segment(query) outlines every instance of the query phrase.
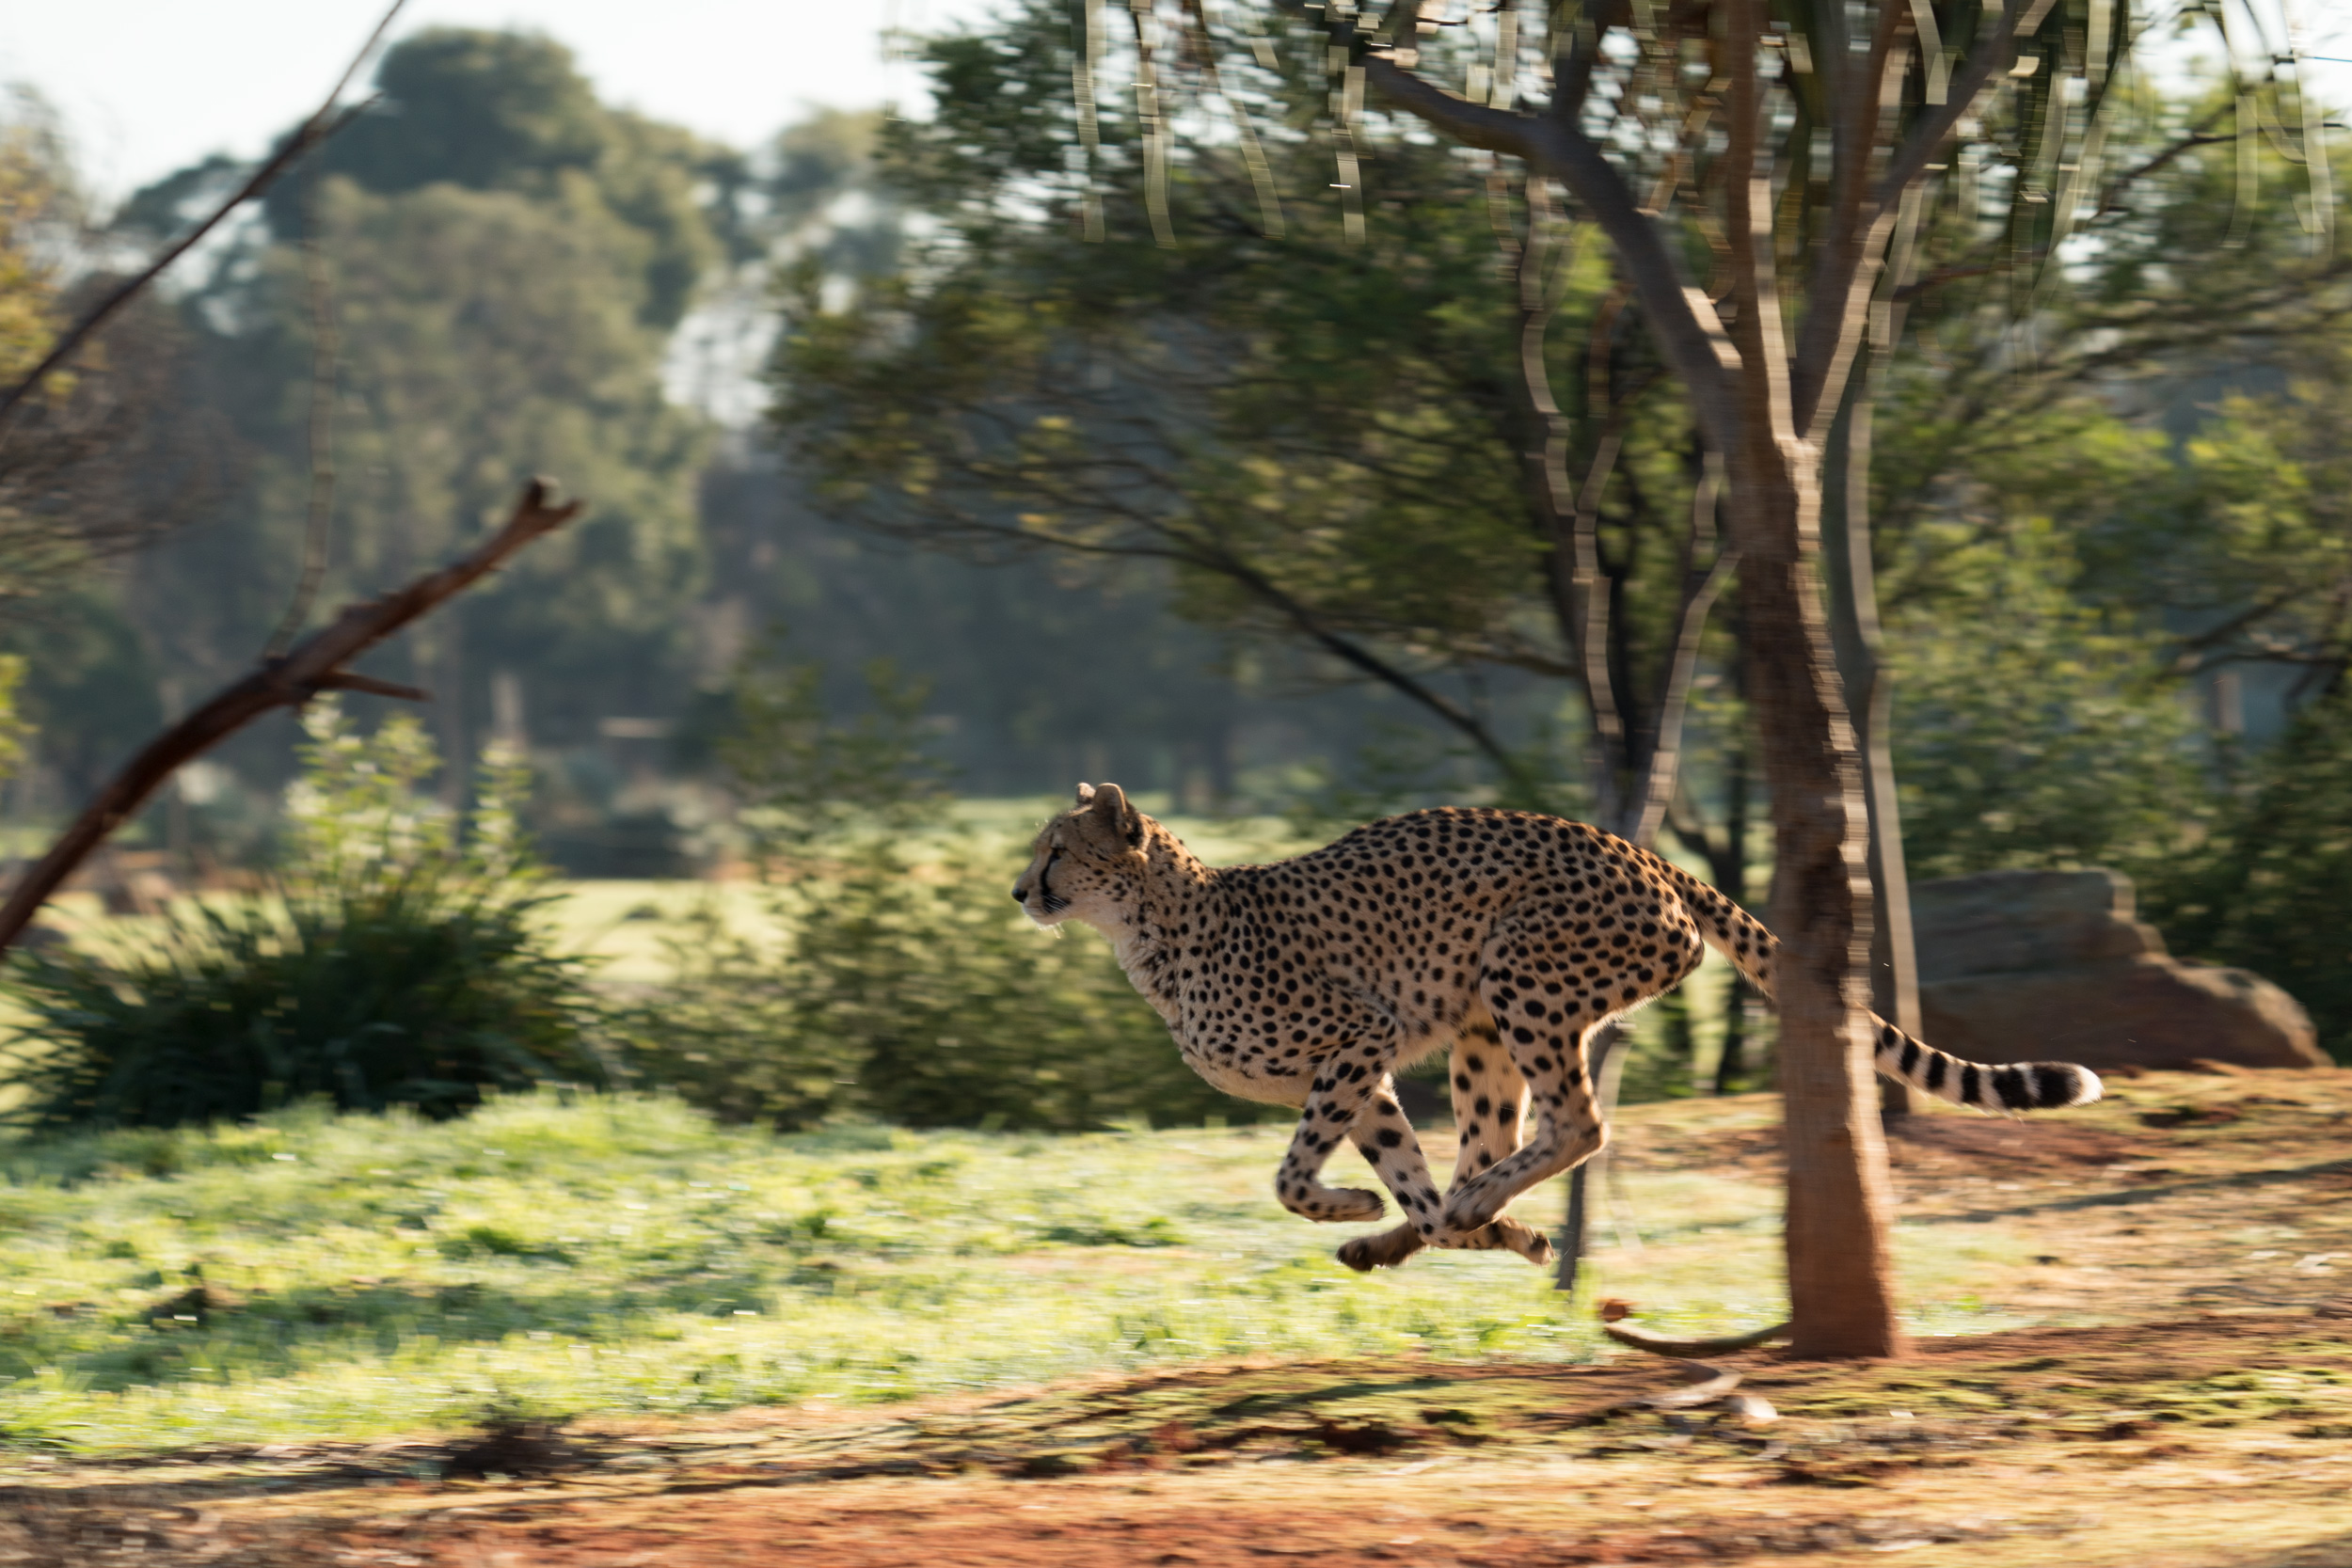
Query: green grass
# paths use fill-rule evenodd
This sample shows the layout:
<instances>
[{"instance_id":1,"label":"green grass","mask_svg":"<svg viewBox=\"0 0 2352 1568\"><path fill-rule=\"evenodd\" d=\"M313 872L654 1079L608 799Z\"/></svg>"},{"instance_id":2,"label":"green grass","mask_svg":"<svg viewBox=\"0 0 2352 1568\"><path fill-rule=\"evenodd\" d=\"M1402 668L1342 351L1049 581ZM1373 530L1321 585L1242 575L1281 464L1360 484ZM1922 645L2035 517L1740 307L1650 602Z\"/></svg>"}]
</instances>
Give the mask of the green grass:
<instances>
[{"instance_id":1,"label":"green grass","mask_svg":"<svg viewBox=\"0 0 2352 1568\"><path fill-rule=\"evenodd\" d=\"M1582 1361L1603 1352L1586 1307L1572 1313L1541 1272L1503 1254L1423 1255L1396 1272L1357 1277L1329 1257L1350 1228L1310 1227L1279 1210L1268 1188L1285 1136L1269 1127L1039 1138L851 1126L791 1138L718 1127L664 1099L501 1100L453 1124L293 1111L246 1128L109 1135L0 1149L0 1431L8 1441L87 1451L322 1436L364 1437L463 1422L500 1402L551 1415L603 1410L687 1412L758 1402L883 1402L1200 1357L1398 1353ZM1774 1192L1687 1171L1632 1180L1644 1249L1603 1248L1595 1284L1656 1307L1648 1322L1730 1329L1767 1322L1781 1309ZM1920 1330L2002 1326L1965 1297L1970 1280L2008 1260L1997 1231L1907 1233L1906 1286ZM199 1323L150 1319L199 1279L245 1299ZM1557 1222L1557 1185L1522 1202L1532 1221Z\"/></svg>"}]
</instances>

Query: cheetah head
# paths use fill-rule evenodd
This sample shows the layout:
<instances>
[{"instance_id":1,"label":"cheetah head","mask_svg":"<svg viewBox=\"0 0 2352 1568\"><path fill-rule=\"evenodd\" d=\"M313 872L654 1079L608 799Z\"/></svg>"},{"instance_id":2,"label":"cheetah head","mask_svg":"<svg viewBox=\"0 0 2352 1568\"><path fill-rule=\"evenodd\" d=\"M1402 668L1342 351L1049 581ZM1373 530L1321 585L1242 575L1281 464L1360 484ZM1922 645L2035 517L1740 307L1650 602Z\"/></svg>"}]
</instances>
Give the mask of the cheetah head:
<instances>
[{"instance_id":1,"label":"cheetah head","mask_svg":"<svg viewBox=\"0 0 2352 1568\"><path fill-rule=\"evenodd\" d=\"M1125 926L1134 911L1149 866L1148 845L1165 831L1131 805L1118 784L1080 784L1074 804L1049 822L1035 839L1032 861L1012 888L1012 895L1035 923L1047 927L1073 918L1108 933Z\"/></svg>"}]
</instances>

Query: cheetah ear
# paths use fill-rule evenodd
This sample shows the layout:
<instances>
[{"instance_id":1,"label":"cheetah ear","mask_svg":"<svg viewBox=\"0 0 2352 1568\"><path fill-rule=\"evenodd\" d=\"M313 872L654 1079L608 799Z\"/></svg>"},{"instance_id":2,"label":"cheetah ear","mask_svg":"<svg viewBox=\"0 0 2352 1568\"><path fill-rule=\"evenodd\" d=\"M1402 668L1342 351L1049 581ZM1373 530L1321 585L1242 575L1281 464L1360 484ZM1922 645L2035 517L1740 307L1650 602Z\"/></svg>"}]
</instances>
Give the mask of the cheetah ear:
<instances>
[{"instance_id":1,"label":"cheetah ear","mask_svg":"<svg viewBox=\"0 0 2352 1568\"><path fill-rule=\"evenodd\" d=\"M1139 847L1144 838L1141 816L1128 803L1121 789L1114 784L1104 784L1091 790L1088 806L1078 814L1077 822L1087 836L1097 841L1102 849L1114 857L1128 849Z\"/></svg>"},{"instance_id":2,"label":"cheetah ear","mask_svg":"<svg viewBox=\"0 0 2352 1568\"><path fill-rule=\"evenodd\" d=\"M1075 801L1077 805L1084 806L1092 803L1096 792L1094 786L1089 784L1080 783L1076 785Z\"/></svg>"},{"instance_id":3,"label":"cheetah ear","mask_svg":"<svg viewBox=\"0 0 2352 1568\"><path fill-rule=\"evenodd\" d=\"M1119 785L1105 783L1096 789L1093 803L1093 811L1130 847L1140 847L1143 840L1142 816L1126 800Z\"/></svg>"}]
</instances>

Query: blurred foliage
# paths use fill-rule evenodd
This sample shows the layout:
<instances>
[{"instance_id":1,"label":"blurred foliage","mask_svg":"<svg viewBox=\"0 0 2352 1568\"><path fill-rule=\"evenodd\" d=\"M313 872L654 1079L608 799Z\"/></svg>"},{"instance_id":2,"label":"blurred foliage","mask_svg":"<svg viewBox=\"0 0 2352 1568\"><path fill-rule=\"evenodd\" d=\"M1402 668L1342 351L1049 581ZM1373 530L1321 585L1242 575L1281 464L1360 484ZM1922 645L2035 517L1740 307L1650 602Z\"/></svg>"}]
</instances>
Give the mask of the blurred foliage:
<instances>
[{"instance_id":1,"label":"blurred foliage","mask_svg":"<svg viewBox=\"0 0 2352 1568\"><path fill-rule=\"evenodd\" d=\"M2046 520L2037 517L1947 561L1939 599L1942 631L1895 638L1897 684L1895 736L1906 851L1915 876L1939 877L1996 868L2109 865L2135 872L2166 860L2197 835L2216 802L2202 726L2163 668L2166 638L2133 620L2106 615L2067 594L2067 539Z\"/></svg>"},{"instance_id":2,"label":"blurred foliage","mask_svg":"<svg viewBox=\"0 0 2352 1568\"><path fill-rule=\"evenodd\" d=\"M2280 742L2251 766L2242 786L2233 792L2205 840L2142 882L2140 908L2183 956L2250 969L2278 983L2307 1007L2322 1044L2340 1062L2352 1066L2352 943L2344 911L2352 893L2352 688L2341 687L2301 711Z\"/></svg>"},{"instance_id":3,"label":"blurred foliage","mask_svg":"<svg viewBox=\"0 0 2352 1568\"><path fill-rule=\"evenodd\" d=\"M201 444L214 429L201 415L170 430L163 417L183 346L163 308L137 300L119 315L105 335L29 391L0 433L0 602L10 605L0 645L33 654L23 599L86 578L92 564L184 519L200 499L211 462ZM0 389L10 389L38 365L98 290L112 284L89 234L87 209L56 117L29 88L0 87Z\"/></svg>"},{"instance_id":4,"label":"blurred foliage","mask_svg":"<svg viewBox=\"0 0 2352 1568\"><path fill-rule=\"evenodd\" d=\"M1485 158L1438 147L1375 113L1359 139L1372 174L1360 226L1331 189L1330 150L1308 107L1326 57L1320 32L1286 20L1252 52L1235 40L1216 69L1216 114L1248 132L1181 142L1155 176L1152 121L1123 92L1100 94L1093 143L1067 110L1073 43L1065 8L1040 2L928 45L937 114L888 127L883 170L907 203L938 220L901 273L845 293L807 267L787 295L774 428L820 482L819 501L860 528L989 561L1046 552L1078 572L1125 559L1173 570L1178 613L1250 643L1295 648L1328 680L1387 684L1480 745L1486 772L1527 799L1584 769L1550 744L1559 689L1578 669L1564 626L1567 546L1532 491L1528 454L1546 440L1520 390L1517 188ZM1621 683L1648 692L1682 583L1677 555L1699 467L1687 416L1617 294L1601 249L1562 232L1564 261L1542 286L1557 317L1544 348L1573 434L1564 461L1580 474L1604 440L1624 451L1597 499Z\"/></svg>"},{"instance_id":5,"label":"blurred foliage","mask_svg":"<svg viewBox=\"0 0 2352 1568\"><path fill-rule=\"evenodd\" d=\"M58 281L44 232L59 220L59 206L71 199L61 177L57 150L46 126L24 113L20 100L16 114L0 125L0 385L13 384L49 351L57 328Z\"/></svg>"},{"instance_id":6,"label":"blurred foliage","mask_svg":"<svg viewBox=\"0 0 2352 1568\"><path fill-rule=\"evenodd\" d=\"M0 654L0 779L5 779L14 772L23 761L24 746L33 730L20 713L20 692L25 671L25 660L20 656Z\"/></svg>"},{"instance_id":7,"label":"blurred foliage","mask_svg":"<svg viewBox=\"0 0 2352 1568\"><path fill-rule=\"evenodd\" d=\"M786 661L772 652L738 671L735 729L721 748L740 790L776 937L736 931L707 903L672 943L673 977L623 1022L635 1070L730 1121L765 1121L786 1131L851 1113L914 1125L1086 1131L1126 1119L1191 1123L1233 1106L1185 1068L1161 1023L1093 934L1037 931L1007 896L1018 864L961 842L919 728L924 692L883 664L868 669L869 713L844 722L826 708L819 667Z\"/></svg>"},{"instance_id":8,"label":"blurred foliage","mask_svg":"<svg viewBox=\"0 0 2352 1568\"><path fill-rule=\"evenodd\" d=\"M28 1022L12 1050L11 1079L26 1092L14 1118L30 1128L176 1126L255 1114L304 1097L326 1096L341 1108L381 1111L396 1105L444 1117L471 1109L486 1091L552 1081L600 1082L605 1073L584 1033L594 1014L579 961L553 955L537 913L547 900L514 825L528 774L495 753L485 766L466 847L453 844L453 823L418 791L438 762L421 724L405 715L388 720L372 737L352 732L330 699L309 710L305 774L293 792L294 849L281 879L266 897L183 905L110 954L72 951L14 956L6 988Z\"/></svg>"},{"instance_id":9,"label":"blurred foliage","mask_svg":"<svg viewBox=\"0 0 2352 1568\"><path fill-rule=\"evenodd\" d=\"M180 307L199 364L184 402L227 409L245 473L206 527L145 555L111 596L142 630L150 680L220 681L246 666L285 611L301 566L321 457L333 483L321 606L379 591L432 566L505 515L524 481L544 472L592 503L589 515L424 624L375 667L440 692L436 736L462 779L493 719L492 687L511 675L535 736L555 744L593 743L605 715L668 712L693 679L695 642L688 610L706 581L695 489L709 449L706 423L664 394L663 356L698 281L723 253L696 195L729 154L598 102L564 48L542 37L432 28L395 43L376 72L383 99L270 195L266 223L246 227L223 245ZM133 198L116 233L141 245L174 230L241 171L217 160L187 169ZM233 742L227 762L248 768L279 734ZM313 451L313 413L331 414L331 450ZM319 320L332 322L335 341L321 362Z\"/></svg>"},{"instance_id":10,"label":"blurred foliage","mask_svg":"<svg viewBox=\"0 0 2352 1568\"><path fill-rule=\"evenodd\" d=\"M2312 745L2352 650L2352 531L2344 413L2352 367L2352 294L2344 245L2326 244L2304 179L2278 138L2217 135L2242 105L2217 86L2167 98L2142 81L2116 99L2100 198L2086 212L2101 239L2043 274L2021 321L2013 278L1965 272L1974 231L1944 230L1929 238L1950 279L1922 292L1907 324L1913 351L1889 379L1873 473L1880 582L1896 679L1896 745L1907 846L1915 877L2008 867L2113 865L2136 877L2143 911L2184 954L2219 953L2280 981L2318 1012L2352 974L2346 953L2272 954L2221 933L2231 919L2220 854L2259 863L2264 834L2296 843L2281 816L2250 816L2237 790L2249 770L2272 790ZM2255 925L2273 903L2250 870L2238 887Z\"/></svg>"},{"instance_id":11,"label":"blurred foliage","mask_svg":"<svg viewBox=\"0 0 2352 1568\"><path fill-rule=\"evenodd\" d=\"M697 183L729 168L739 158L679 129L600 103L567 49L543 35L434 26L405 37L387 52L374 77L380 102L313 155L313 178L343 177L369 194L401 198L442 183L475 192L510 192L535 206L564 209L609 233L615 223L634 241L618 251L639 280L625 295L646 325L675 327L719 248L697 198ZM288 181L270 193L266 210L278 238L296 241L308 229L301 181Z\"/></svg>"}]
</instances>

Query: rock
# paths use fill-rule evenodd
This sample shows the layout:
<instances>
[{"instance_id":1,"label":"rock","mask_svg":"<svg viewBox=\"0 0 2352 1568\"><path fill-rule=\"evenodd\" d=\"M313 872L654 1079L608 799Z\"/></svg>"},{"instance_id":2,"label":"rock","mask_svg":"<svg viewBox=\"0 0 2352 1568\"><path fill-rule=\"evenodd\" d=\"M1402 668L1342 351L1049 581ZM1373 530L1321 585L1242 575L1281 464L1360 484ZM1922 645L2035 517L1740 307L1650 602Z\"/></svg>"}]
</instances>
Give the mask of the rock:
<instances>
[{"instance_id":1,"label":"rock","mask_svg":"<svg viewBox=\"0 0 2352 1568\"><path fill-rule=\"evenodd\" d=\"M2128 1068L2186 1069L2193 1061L2247 1068L2324 1068L2330 1065L2301 1006L2277 986L2247 971L2186 962L2169 957L2159 932L2135 919L2130 879L2110 870L2075 871L1995 872L1915 884L1912 891L1924 1034L1930 1043L1965 1058L1990 1063L2057 1059L2099 1069Z\"/></svg>"}]
</instances>

